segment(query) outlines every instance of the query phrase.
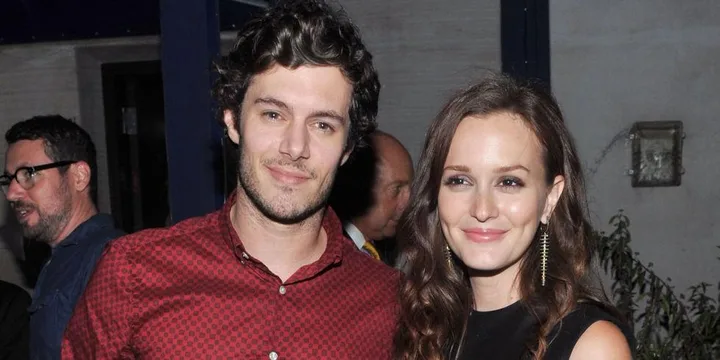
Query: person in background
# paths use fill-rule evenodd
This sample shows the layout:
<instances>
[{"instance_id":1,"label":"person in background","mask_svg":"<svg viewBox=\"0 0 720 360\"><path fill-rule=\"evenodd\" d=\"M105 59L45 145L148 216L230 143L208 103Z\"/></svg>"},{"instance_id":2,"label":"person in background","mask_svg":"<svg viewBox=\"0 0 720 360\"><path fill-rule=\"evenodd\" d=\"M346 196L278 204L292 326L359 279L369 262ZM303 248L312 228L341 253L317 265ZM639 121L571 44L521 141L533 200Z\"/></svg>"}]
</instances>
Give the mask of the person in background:
<instances>
[{"instance_id":1,"label":"person in background","mask_svg":"<svg viewBox=\"0 0 720 360\"><path fill-rule=\"evenodd\" d=\"M8 146L5 158L5 172L0 178L0 185L22 228L23 236L29 240L48 244L51 248L51 256L39 274L29 310L30 314L29 342L31 359L59 359L62 336L74 308L106 244L123 233L115 228L112 216L99 213L95 204L97 176L96 149L88 133L72 121L58 115L37 116L17 123L7 131L5 136Z\"/></svg>"},{"instance_id":2,"label":"person in background","mask_svg":"<svg viewBox=\"0 0 720 360\"><path fill-rule=\"evenodd\" d=\"M493 75L461 91L448 101L429 129L401 231L403 270L408 280L401 291L401 317L396 343L396 359L568 359L572 360L631 359L632 332L605 299L591 265L595 240L588 218L583 174L577 152L558 105L552 95L541 86L502 75Z\"/></svg>"},{"instance_id":3,"label":"person in background","mask_svg":"<svg viewBox=\"0 0 720 360\"><path fill-rule=\"evenodd\" d=\"M119 358L168 359L390 359L397 316L397 290L400 283L400 273L358 251L342 234L342 223L326 204L337 169L375 127L380 84L369 53L361 41L358 31L342 12L319 0L290 0L278 2L245 25L227 59L220 66L215 91L228 137L238 148L237 188L220 211L186 220L166 229L148 229L110 243L73 315L63 340L63 359L115 359Z\"/></svg>"},{"instance_id":4,"label":"person in background","mask_svg":"<svg viewBox=\"0 0 720 360\"><path fill-rule=\"evenodd\" d=\"M387 133L377 130L370 137L369 145L356 151L348 162L339 169L329 202L344 224L345 234L354 242L357 247L369 255L390 265L394 265L395 255L395 235L398 222L408 202L410 184L413 174L412 160L409 153L399 140Z\"/></svg>"},{"instance_id":5,"label":"person in background","mask_svg":"<svg viewBox=\"0 0 720 360\"><path fill-rule=\"evenodd\" d=\"M0 280L0 359L7 360L23 360L28 359L28 338L29 316L27 310L32 300L25 290L14 284Z\"/></svg>"}]
</instances>

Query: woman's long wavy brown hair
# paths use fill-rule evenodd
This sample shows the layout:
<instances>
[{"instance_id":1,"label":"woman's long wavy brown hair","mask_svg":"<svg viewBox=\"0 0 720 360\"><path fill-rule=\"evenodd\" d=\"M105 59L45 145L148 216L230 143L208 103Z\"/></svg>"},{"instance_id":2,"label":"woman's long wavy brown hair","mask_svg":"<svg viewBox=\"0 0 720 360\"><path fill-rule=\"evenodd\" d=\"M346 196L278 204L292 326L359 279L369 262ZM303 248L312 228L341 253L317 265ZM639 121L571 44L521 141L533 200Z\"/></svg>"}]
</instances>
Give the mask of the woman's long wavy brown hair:
<instances>
[{"instance_id":1,"label":"woman's long wavy brown hair","mask_svg":"<svg viewBox=\"0 0 720 360\"><path fill-rule=\"evenodd\" d=\"M528 344L527 353L536 359L541 359L547 348L547 337L553 327L582 300L605 302L600 290L590 285L596 279L591 264L594 248L592 233L588 218L584 180L577 152L558 105L552 94L540 85L502 75L493 74L454 95L433 121L427 133L423 151L412 187L411 199L402 221L399 233L400 251L398 266L407 276L407 281L400 291L401 313L399 327L395 340L395 358L406 360L430 360L455 358L460 354L468 315L472 308L472 294L466 269L455 257L449 265L445 252L446 241L440 227L438 215L438 196L444 164L456 129L461 121L470 116L485 116L499 111L519 115L534 132L542 146L548 186L558 174L564 177L565 187L551 216L547 230L550 237L546 287L540 284L540 251L538 235L522 258L519 279L519 287L522 300L540 324L534 343Z\"/></svg>"}]
</instances>

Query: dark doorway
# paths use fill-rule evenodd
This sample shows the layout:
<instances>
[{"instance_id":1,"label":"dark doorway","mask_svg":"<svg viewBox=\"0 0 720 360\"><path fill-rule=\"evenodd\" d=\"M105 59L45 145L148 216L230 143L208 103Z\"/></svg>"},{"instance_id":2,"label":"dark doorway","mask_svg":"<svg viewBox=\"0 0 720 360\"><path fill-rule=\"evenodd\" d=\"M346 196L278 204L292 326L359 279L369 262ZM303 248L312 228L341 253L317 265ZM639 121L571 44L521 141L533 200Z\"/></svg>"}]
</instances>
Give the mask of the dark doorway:
<instances>
[{"instance_id":1,"label":"dark doorway","mask_svg":"<svg viewBox=\"0 0 720 360\"><path fill-rule=\"evenodd\" d=\"M116 223L124 230L129 233L148 228L166 226L169 217L168 177L165 132L163 87L160 61L147 62L112 63L102 64L102 74L110 186L111 207Z\"/></svg>"}]
</instances>

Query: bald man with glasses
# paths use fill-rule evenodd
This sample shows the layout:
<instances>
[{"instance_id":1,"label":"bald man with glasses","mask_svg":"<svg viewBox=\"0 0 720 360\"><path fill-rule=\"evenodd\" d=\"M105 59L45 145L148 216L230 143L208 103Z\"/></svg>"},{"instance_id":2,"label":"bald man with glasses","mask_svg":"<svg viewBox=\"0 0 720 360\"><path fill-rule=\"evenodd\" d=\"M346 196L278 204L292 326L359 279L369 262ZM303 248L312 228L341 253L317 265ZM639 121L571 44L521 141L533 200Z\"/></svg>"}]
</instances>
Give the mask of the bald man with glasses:
<instances>
[{"instance_id":1,"label":"bald man with glasses","mask_svg":"<svg viewBox=\"0 0 720 360\"><path fill-rule=\"evenodd\" d=\"M8 146L5 159L4 175L0 176L0 186L20 224L25 238L29 240L47 243L52 250L50 259L43 268L38 278L30 308L30 359L60 359L60 346L65 328L72 314L75 304L82 293L106 243L123 234L114 225L113 218L106 214L99 214L95 203L97 166L95 147L88 133L72 121L57 115L35 117L15 124L5 135Z\"/></svg>"}]
</instances>

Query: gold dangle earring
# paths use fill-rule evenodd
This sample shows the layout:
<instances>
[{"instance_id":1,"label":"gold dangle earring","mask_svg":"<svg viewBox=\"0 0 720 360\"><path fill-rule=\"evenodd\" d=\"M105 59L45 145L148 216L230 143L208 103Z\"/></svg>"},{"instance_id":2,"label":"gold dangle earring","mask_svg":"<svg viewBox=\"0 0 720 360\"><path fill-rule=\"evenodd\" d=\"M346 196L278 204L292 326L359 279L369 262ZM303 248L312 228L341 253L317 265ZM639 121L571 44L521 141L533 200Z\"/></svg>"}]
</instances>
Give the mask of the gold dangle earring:
<instances>
[{"instance_id":1,"label":"gold dangle earring","mask_svg":"<svg viewBox=\"0 0 720 360\"><path fill-rule=\"evenodd\" d=\"M549 248L549 236L547 231L550 224L546 224L542 233L540 237L540 244L541 250L540 248L541 264L540 263L541 271L541 286L545 287L546 281L547 267Z\"/></svg>"},{"instance_id":2,"label":"gold dangle earring","mask_svg":"<svg viewBox=\"0 0 720 360\"><path fill-rule=\"evenodd\" d=\"M446 260L448 264L449 268L453 268L452 253L449 247L446 242L445 246L445 249L444 249Z\"/></svg>"}]
</instances>

